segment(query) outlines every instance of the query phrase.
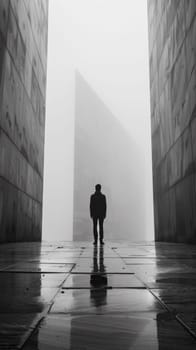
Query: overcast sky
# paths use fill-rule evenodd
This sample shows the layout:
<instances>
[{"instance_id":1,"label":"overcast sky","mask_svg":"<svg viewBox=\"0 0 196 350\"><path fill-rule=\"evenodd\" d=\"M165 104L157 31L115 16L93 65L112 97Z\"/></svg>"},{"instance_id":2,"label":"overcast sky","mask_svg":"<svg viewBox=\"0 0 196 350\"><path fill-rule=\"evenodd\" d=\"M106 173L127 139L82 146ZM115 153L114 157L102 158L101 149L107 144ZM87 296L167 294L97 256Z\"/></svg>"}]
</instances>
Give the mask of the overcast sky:
<instances>
[{"instance_id":1,"label":"overcast sky","mask_svg":"<svg viewBox=\"0 0 196 350\"><path fill-rule=\"evenodd\" d=\"M85 79L96 92L126 130L140 151L144 160L144 173L138 172L139 181L145 188L143 198L146 210L145 220L147 229L143 239L153 239L152 181L151 166L150 113L149 97L148 44L147 13L147 0L141 0L134 1L125 0L49 0L49 24L47 93L46 116L45 152L43 227L43 239L50 240L72 240L73 212L74 124L75 102L75 70L79 71ZM128 153L121 156L126 157L128 162Z\"/></svg>"}]
</instances>

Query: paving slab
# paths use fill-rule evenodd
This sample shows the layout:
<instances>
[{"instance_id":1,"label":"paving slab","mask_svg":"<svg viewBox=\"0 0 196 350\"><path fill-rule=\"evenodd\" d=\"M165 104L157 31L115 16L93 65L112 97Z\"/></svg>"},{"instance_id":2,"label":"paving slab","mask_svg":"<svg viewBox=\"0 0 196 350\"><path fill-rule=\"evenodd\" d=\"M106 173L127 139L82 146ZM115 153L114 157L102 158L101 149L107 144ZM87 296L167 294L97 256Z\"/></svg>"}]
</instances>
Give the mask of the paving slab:
<instances>
[{"instance_id":1,"label":"paving slab","mask_svg":"<svg viewBox=\"0 0 196 350\"><path fill-rule=\"evenodd\" d=\"M98 258L94 259L85 258L87 259L78 259L78 260L75 266L72 271L72 273L87 273L96 272L101 271L99 272L116 273L129 273L129 270L123 262L122 259L105 258L97 259Z\"/></svg>"},{"instance_id":2,"label":"paving slab","mask_svg":"<svg viewBox=\"0 0 196 350\"><path fill-rule=\"evenodd\" d=\"M119 256L114 252L110 249L111 250L103 250L103 254L102 254L104 258L119 258ZM84 250L81 255L80 258L93 258L93 257L95 254L96 250L90 249L92 250ZM99 249L97 252L99 253Z\"/></svg>"},{"instance_id":3,"label":"paving slab","mask_svg":"<svg viewBox=\"0 0 196 350\"><path fill-rule=\"evenodd\" d=\"M148 264L152 265L156 265L156 263L157 263L155 258L144 258L138 257L140 258L123 258L124 263L127 265L144 265Z\"/></svg>"},{"instance_id":4,"label":"paving slab","mask_svg":"<svg viewBox=\"0 0 196 350\"><path fill-rule=\"evenodd\" d=\"M150 252L144 248L122 248L118 249L118 247L115 251L119 256L123 258L136 257L143 257L147 256L147 257L151 258L155 257L156 259L156 253Z\"/></svg>"},{"instance_id":5,"label":"paving slab","mask_svg":"<svg viewBox=\"0 0 196 350\"><path fill-rule=\"evenodd\" d=\"M153 294L157 296L171 311L175 311L177 313L196 313L196 287L191 287L181 286L177 287L171 286L173 287L162 289L153 289Z\"/></svg>"},{"instance_id":6,"label":"paving slab","mask_svg":"<svg viewBox=\"0 0 196 350\"><path fill-rule=\"evenodd\" d=\"M69 274L57 274L51 273L47 274L37 273L30 274L26 273L5 272L1 273L0 271L0 281L1 285L0 292L1 295L5 294L6 295L12 293L14 297L16 295L30 293L35 290L39 296L42 292L42 288L56 288L60 287L63 282L65 281Z\"/></svg>"},{"instance_id":7,"label":"paving slab","mask_svg":"<svg viewBox=\"0 0 196 350\"><path fill-rule=\"evenodd\" d=\"M192 333L195 337L196 339L196 311L192 312L193 311L189 311L191 312L179 313L177 316L178 319L183 322L186 326Z\"/></svg>"},{"instance_id":8,"label":"paving slab","mask_svg":"<svg viewBox=\"0 0 196 350\"><path fill-rule=\"evenodd\" d=\"M44 309L48 307L59 288L41 288L41 284L40 287L34 288L32 287L28 289L24 290L15 289L6 290L6 294L1 288L0 293L0 313L7 313L11 314L12 313L16 314L16 313L20 314L31 313L41 313Z\"/></svg>"},{"instance_id":9,"label":"paving slab","mask_svg":"<svg viewBox=\"0 0 196 350\"><path fill-rule=\"evenodd\" d=\"M47 273L52 273L56 272L57 273L70 272L74 265L75 264L65 264L45 263L41 263L31 262L33 263L27 262L25 262L21 263L17 263L7 268L3 270L7 272L23 272L32 273L36 272Z\"/></svg>"},{"instance_id":10,"label":"paving slab","mask_svg":"<svg viewBox=\"0 0 196 350\"><path fill-rule=\"evenodd\" d=\"M128 315L79 315L75 316L53 315L48 316L39 326L27 342L23 350L101 350L99 349L116 350L169 350L175 349L182 350L191 350L195 349L195 341L180 325L176 320L169 315L164 313L163 314L146 312L148 313L135 313Z\"/></svg>"},{"instance_id":11,"label":"paving slab","mask_svg":"<svg viewBox=\"0 0 196 350\"><path fill-rule=\"evenodd\" d=\"M30 335L35 327L36 323L37 324L36 320L40 320L37 314L30 313L24 314L13 313L11 314L7 314L0 313L0 349L3 350L18 350L22 344L24 339L26 339L26 334Z\"/></svg>"},{"instance_id":12,"label":"paving slab","mask_svg":"<svg viewBox=\"0 0 196 350\"><path fill-rule=\"evenodd\" d=\"M78 257L73 258L69 257L71 258L62 258L57 256L53 258L54 257L44 256L46 257L42 257L39 259L32 259L30 260L29 258L28 262L35 262L43 264L72 264L72 265L76 263L78 261Z\"/></svg>"},{"instance_id":13,"label":"paving slab","mask_svg":"<svg viewBox=\"0 0 196 350\"><path fill-rule=\"evenodd\" d=\"M175 270L169 268L166 272L165 268L163 273L154 273L145 271L146 273L144 274L139 272L138 270L137 275L142 277L140 278L146 283L149 288L154 289L158 288L161 289L171 287L175 288L180 287L180 288L187 287L191 288L192 287L196 287L196 273L189 272L189 269L186 274L186 272L180 272L183 270L179 268L177 266ZM172 272L170 271L173 270Z\"/></svg>"},{"instance_id":14,"label":"paving slab","mask_svg":"<svg viewBox=\"0 0 196 350\"><path fill-rule=\"evenodd\" d=\"M56 297L53 305L50 312L55 313L85 314L94 313L102 314L115 313L142 312L153 311L159 311L163 309L161 305L157 300L148 290L137 289L109 289L101 288L103 289L87 290L82 289L80 290L76 289L62 290Z\"/></svg>"},{"instance_id":15,"label":"paving slab","mask_svg":"<svg viewBox=\"0 0 196 350\"><path fill-rule=\"evenodd\" d=\"M130 274L117 274L119 275L113 274L108 274L104 276L107 277L107 288L127 288L144 289L145 287L143 283L137 279L134 275ZM62 288L67 289L89 289L96 288L91 285L90 281L91 277L91 274L70 274L69 276L63 285Z\"/></svg>"}]
</instances>

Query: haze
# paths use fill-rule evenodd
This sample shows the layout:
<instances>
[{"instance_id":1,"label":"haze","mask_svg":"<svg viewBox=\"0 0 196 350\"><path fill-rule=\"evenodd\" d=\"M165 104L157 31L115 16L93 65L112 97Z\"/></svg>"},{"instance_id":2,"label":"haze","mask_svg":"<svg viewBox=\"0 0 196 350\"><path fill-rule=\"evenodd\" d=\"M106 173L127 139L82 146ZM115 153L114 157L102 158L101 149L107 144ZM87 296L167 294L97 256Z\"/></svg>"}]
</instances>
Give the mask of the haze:
<instances>
[{"instance_id":1,"label":"haze","mask_svg":"<svg viewBox=\"0 0 196 350\"><path fill-rule=\"evenodd\" d=\"M133 174L124 178L123 188L116 180L112 182L111 173L114 169L114 165L105 168L101 175L101 179L109 198L113 199L118 197L120 205L127 209L126 219L121 213L117 221L119 237L115 234L114 239L125 238L131 240L152 240L154 235L152 189L151 152L150 123L149 88L148 53L147 5L145 0L132 1L128 0L85 0L81 1L50 0L49 13L48 71L47 84L46 128L45 143L44 199L43 214L43 240L73 240L73 218L79 217L79 211L73 212L75 206L73 202L74 195L74 141L76 150L78 145L75 135L77 131L77 119L80 123L84 115L81 110L78 115L77 108L80 98L87 104L86 97L92 91L92 99L89 103L89 110L94 116L99 114L97 110L96 97L105 109L115 121L115 136L112 142L118 137L119 150L116 167L122 170L124 174ZM88 216L88 199L93 189L93 182L100 177L93 174L91 164L84 170L84 160L85 152L81 151L75 169L78 163L78 173L82 175L86 174L85 185L91 179L88 186L81 187L80 197L80 201L84 202L84 212L87 232L87 239L90 239L91 222ZM112 239L111 225L114 221L115 210L119 213L117 207L111 211L107 226L108 238ZM99 149L99 160L97 168L97 173L106 157L110 157L111 152L104 152L104 144L103 149ZM83 92L80 85L80 96L76 95L78 81L77 74L83 82ZM89 124L86 120L83 126L90 133ZM126 139L123 144L119 137L126 133ZM134 220L126 222L129 213ZM88 149L94 141L89 139ZM107 131L104 125L104 118L101 129ZM124 233L123 238L120 232L120 226ZM107 164L115 162L110 158ZM108 184L113 183L112 190ZM116 198L112 206L117 203ZM86 156L90 157L89 152Z\"/></svg>"}]
</instances>

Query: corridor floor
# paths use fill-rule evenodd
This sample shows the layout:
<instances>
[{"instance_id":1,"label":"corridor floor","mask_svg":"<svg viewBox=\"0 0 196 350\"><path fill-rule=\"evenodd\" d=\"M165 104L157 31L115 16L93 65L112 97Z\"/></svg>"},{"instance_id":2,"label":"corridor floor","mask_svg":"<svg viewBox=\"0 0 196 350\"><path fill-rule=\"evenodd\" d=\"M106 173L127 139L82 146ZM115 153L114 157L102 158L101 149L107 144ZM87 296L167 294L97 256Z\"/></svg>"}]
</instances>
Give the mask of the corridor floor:
<instances>
[{"instance_id":1,"label":"corridor floor","mask_svg":"<svg viewBox=\"0 0 196 350\"><path fill-rule=\"evenodd\" d=\"M108 242L102 247L93 247L92 243L82 242L66 242L50 243L28 243L6 244L0 245L0 349L49 350L100 350L104 349L113 350L141 350L146 349L153 350L196 349L196 246L192 245L159 243L150 242L146 243ZM99 284L94 283L98 274Z\"/></svg>"}]
</instances>

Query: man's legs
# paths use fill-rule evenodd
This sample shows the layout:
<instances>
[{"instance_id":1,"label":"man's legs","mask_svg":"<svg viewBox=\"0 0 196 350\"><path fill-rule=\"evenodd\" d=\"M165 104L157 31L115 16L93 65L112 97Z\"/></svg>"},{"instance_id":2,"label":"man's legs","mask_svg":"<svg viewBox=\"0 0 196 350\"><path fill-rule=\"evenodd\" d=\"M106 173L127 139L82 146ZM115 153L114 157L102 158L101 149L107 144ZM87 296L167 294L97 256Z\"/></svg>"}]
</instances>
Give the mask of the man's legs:
<instances>
[{"instance_id":1,"label":"man's legs","mask_svg":"<svg viewBox=\"0 0 196 350\"><path fill-rule=\"evenodd\" d=\"M97 229L97 224L98 218L97 217L93 217L93 227L94 239L94 243L97 243L98 234Z\"/></svg>"},{"instance_id":2,"label":"man's legs","mask_svg":"<svg viewBox=\"0 0 196 350\"><path fill-rule=\"evenodd\" d=\"M100 243L104 242L103 241L103 234L104 236L103 226L104 218L100 217L99 218L99 229Z\"/></svg>"}]
</instances>

